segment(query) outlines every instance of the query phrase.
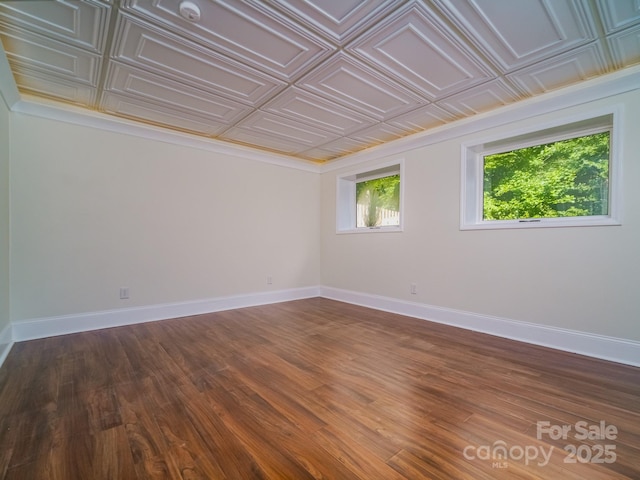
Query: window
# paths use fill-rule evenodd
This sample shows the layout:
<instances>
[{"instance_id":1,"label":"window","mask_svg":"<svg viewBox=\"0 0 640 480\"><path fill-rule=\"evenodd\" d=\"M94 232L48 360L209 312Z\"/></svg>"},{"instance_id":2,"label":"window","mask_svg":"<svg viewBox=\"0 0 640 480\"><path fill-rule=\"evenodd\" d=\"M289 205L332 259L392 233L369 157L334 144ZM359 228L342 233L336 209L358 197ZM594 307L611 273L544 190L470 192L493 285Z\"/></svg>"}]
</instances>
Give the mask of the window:
<instances>
[{"instance_id":1,"label":"window","mask_svg":"<svg viewBox=\"0 0 640 480\"><path fill-rule=\"evenodd\" d=\"M617 152L613 113L486 143L463 147L463 166L461 229L546 227L561 226L619 225L618 217Z\"/></svg>"},{"instance_id":2,"label":"window","mask_svg":"<svg viewBox=\"0 0 640 480\"><path fill-rule=\"evenodd\" d=\"M342 233L351 233L391 231L402 231L402 197L403 185L401 181L403 166L403 162L396 161L390 164L382 164L373 169L363 171L353 172L339 176L337 180L337 232Z\"/></svg>"}]
</instances>

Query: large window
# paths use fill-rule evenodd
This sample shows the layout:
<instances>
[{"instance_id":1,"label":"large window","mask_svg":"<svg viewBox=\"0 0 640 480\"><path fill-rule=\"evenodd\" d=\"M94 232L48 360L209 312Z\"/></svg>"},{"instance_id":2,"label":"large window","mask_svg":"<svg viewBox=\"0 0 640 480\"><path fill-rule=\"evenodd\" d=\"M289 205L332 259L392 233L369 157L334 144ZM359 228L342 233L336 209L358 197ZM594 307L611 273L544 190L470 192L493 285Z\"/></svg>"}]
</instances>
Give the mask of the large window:
<instances>
[{"instance_id":1,"label":"large window","mask_svg":"<svg viewBox=\"0 0 640 480\"><path fill-rule=\"evenodd\" d=\"M617 212L617 188L613 113L593 118L504 139L463 148L463 193L461 229L596 225L619 224Z\"/></svg>"},{"instance_id":2,"label":"large window","mask_svg":"<svg viewBox=\"0 0 640 480\"><path fill-rule=\"evenodd\" d=\"M402 227L402 175L403 163L396 162L377 166L373 169L359 171L339 176L337 182L337 232L342 233L354 233L384 231L400 231Z\"/></svg>"}]
</instances>

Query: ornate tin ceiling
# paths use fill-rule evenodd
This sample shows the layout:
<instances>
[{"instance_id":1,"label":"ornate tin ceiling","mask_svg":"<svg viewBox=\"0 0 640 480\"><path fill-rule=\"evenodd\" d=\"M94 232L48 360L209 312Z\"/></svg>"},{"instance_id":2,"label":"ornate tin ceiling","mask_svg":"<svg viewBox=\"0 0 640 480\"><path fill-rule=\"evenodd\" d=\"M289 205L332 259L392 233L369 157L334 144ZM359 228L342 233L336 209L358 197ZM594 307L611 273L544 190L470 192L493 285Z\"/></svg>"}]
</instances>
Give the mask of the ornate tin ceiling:
<instances>
[{"instance_id":1,"label":"ornate tin ceiling","mask_svg":"<svg viewBox=\"0 0 640 480\"><path fill-rule=\"evenodd\" d=\"M20 91L163 127L276 152L306 160L325 161L630 66L640 62L640 3L635 0L396 0L189 0L86 0L0 1L0 37Z\"/></svg>"}]
</instances>

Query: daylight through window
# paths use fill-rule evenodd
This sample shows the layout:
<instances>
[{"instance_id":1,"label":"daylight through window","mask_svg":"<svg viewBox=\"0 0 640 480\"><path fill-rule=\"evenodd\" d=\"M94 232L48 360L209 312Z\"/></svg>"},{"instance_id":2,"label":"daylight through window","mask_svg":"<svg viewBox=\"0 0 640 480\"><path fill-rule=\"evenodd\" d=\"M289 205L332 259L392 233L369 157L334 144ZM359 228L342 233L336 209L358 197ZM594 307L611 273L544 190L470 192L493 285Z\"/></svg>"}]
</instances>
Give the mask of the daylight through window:
<instances>
[{"instance_id":1,"label":"daylight through window","mask_svg":"<svg viewBox=\"0 0 640 480\"><path fill-rule=\"evenodd\" d=\"M373 168L347 173L337 177L337 207L336 216L338 233L357 233L402 231L402 194L403 188L402 175L404 162L402 160L384 164L380 164Z\"/></svg>"},{"instance_id":2,"label":"daylight through window","mask_svg":"<svg viewBox=\"0 0 640 480\"><path fill-rule=\"evenodd\" d=\"M382 226L398 226L400 223L399 200L400 184L400 175L398 174L371 180L362 181L356 183L356 228L366 228Z\"/></svg>"},{"instance_id":3,"label":"daylight through window","mask_svg":"<svg viewBox=\"0 0 640 480\"><path fill-rule=\"evenodd\" d=\"M614 124L614 113L498 140L463 147L462 175L461 229L610 225L619 225L618 211L620 194L619 189L616 146L619 141Z\"/></svg>"},{"instance_id":4,"label":"daylight through window","mask_svg":"<svg viewBox=\"0 0 640 480\"><path fill-rule=\"evenodd\" d=\"M606 131L599 133L484 156L483 220L529 219L542 218L608 215L608 213L610 133Z\"/></svg>"}]
</instances>

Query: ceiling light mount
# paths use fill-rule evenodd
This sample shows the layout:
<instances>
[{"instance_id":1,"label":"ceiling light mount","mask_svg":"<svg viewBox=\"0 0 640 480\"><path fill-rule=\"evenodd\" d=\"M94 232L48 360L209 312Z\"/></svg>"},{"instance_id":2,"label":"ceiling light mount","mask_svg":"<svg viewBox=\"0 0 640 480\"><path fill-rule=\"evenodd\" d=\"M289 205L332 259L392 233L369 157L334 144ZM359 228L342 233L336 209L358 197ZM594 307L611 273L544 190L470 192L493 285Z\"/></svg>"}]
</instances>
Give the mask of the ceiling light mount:
<instances>
[{"instance_id":1,"label":"ceiling light mount","mask_svg":"<svg viewBox=\"0 0 640 480\"><path fill-rule=\"evenodd\" d=\"M195 23L199 21L201 17L201 12L199 6L193 2L185 0L180 3L179 8L179 12L182 17L191 22Z\"/></svg>"}]
</instances>

